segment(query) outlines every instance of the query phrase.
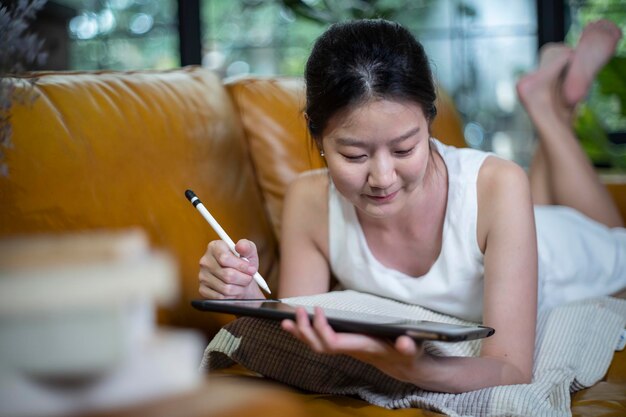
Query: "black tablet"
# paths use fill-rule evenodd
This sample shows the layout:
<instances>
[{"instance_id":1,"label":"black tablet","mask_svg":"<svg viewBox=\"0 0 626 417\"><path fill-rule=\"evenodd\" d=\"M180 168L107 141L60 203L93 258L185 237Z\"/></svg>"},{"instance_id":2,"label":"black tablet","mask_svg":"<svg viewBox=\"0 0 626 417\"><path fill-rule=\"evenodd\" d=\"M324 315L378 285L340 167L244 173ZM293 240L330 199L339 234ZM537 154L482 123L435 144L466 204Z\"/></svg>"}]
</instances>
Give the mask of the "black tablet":
<instances>
[{"instance_id":1,"label":"black tablet","mask_svg":"<svg viewBox=\"0 0 626 417\"><path fill-rule=\"evenodd\" d=\"M483 326L469 326L403 318L333 309L323 308L325 314L329 323L334 330L339 332L360 333L386 338L395 338L401 335L406 335L418 340L435 340L453 342L463 341L489 337L496 331L492 328ZM313 307L299 305L278 300L264 300L192 300L191 305L198 310L231 314L238 316L249 316L276 320L289 319L295 319L295 312L298 307L305 308L311 318L313 314Z\"/></svg>"}]
</instances>

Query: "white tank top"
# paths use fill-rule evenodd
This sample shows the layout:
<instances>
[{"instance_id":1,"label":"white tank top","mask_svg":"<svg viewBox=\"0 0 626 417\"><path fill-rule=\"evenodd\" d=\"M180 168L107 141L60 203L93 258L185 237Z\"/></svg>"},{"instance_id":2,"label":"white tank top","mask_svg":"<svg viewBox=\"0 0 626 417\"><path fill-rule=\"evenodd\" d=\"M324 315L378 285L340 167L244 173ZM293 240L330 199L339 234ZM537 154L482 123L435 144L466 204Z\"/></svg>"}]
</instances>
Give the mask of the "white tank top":
<instances>
[{"instance_id":1,"label":"white tank top","mask_svg":"<svg viewBox=\"0 0 626 417\"><path fill-rule=\"evenodd\" d=\"M441 253L431 268L424 276L414 277L382 265L371 252L356 214L356 208L339 193L331 182L329 188L329 245L331 270L340 283L342 287L422 306L438 312L476 322L482 321L483 295L483 255L478 247L477 236L477 179L479 170L489 153L466 148L460 149L444 145L433 139L437 149L446 165L448 174L448 194L443 231Z\"/></svg>"}]
</instances>

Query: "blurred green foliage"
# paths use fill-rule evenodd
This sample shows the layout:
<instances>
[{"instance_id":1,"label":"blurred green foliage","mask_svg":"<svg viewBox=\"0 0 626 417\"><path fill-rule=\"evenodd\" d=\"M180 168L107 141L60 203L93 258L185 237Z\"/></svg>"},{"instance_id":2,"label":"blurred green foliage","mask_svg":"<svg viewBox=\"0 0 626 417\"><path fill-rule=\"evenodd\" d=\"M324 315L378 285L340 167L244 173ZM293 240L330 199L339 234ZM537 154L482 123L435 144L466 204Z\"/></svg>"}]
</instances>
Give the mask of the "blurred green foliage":
<instances>
[{"instance_id":1,"label":"blurred green foliage","mask_svg":"<svg viewBox=\"0 0 626 417\"><path fill-rule=\"evenodd\" d=\"M620 114L622 117L626 117L626 57L614 57L598 75L599 88L601 93L606 96L614 96L618 101L620 105Z\"/></svg>"},{"instance_id":2,"label":"blurred green foliage","mask_svg":"<svg viewBox=\"0 0 626 417\"><path fill-rule=\"evenodd\" d=\"M376 18L393 19L404 10L411 3L415 3L414 0L326 0L319 2L300 0L279 0L283 5L293 11L298 16L322 24L330 24L345 20L356 19L369 19Z\"/></svg>"},{"instance_id":3,"label":"blurred green foliage","mask_svg":"<svg viewBox=\"0 0 626 417\"><path fill-rule=\"evenodd\" d=\"M626 143L615 143L608 138L611 131L626 131L626 57L613 57L598 75L597 85L588 102L580 106L574 126L577 135L580 139L583 147L596 166L609 167L619 170L626 170Z\"/></svg>"}]
</instances>

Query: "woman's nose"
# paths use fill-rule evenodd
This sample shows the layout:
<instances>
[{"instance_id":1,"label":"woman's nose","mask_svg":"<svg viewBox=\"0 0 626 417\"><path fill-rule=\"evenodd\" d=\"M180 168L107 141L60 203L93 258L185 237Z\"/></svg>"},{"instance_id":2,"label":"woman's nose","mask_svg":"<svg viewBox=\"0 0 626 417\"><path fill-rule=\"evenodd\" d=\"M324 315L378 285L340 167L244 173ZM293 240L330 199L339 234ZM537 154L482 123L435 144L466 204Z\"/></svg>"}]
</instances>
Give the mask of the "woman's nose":
<instances>
[{"instance_id":1,"label":"woman's nose","mask_svg":"<svg viewBox=\"0 0 626 417\"><path fill-rule=\"evenodd\" d=\"M368 185L372 188L386 189L394 183L396 179L396 173L394 164L392 158L385 156L378 156L372 159L368 176Z\"/></svg>"}]
</instances>

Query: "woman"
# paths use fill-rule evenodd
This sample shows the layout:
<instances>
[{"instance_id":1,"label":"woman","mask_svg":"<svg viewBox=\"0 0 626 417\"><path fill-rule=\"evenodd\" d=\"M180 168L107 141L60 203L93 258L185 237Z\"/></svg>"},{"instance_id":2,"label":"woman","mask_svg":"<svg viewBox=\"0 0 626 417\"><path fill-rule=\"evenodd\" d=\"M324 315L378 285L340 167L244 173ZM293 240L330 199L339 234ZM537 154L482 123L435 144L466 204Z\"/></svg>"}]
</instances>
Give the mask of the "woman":
<instances>
[{"instance_id":1,"label":"woman","mask_svg":"<svg viewBox=\"0 0 626 417\"><path fill-rule=\"evenodd\" d=\"M400 337L393 343L362 335L334 333L318 308L312 324L303 310L298 312L296 322L285 320L282 327L319 353L345 353L374 365L389 375L428 390L457 393L491 386L531 382L539 285L540 305L546 308L566 301L613 292L626 286L626 232L618 227L621 219L578 146L570 127L571 108L581 99L579 92L564 95L566 85L590 84L595 74L611 55L621 34L608 22L586 29L576 52L562 47L545 48L539 70L521 80L517 89L543 140L530 180L518 165L476 150L451 148L430 137L430 126L436 114L435 89L425 51L406 29L388 21L374 20L336 24L317 40L306 66L307 105L306 114L309 129L329 169L305 174L291 184L286 195L282 222L280 298L329 292L331 271L345 288L368 292L414 304L497 328L496 335L483 341L479 358L436 357L424 352L410 337ZM206 298L263 298L252 277L259 263L253 242L241 239L235 249L251 263L233 256L222 241L211 242L201 261L200 292ZM536 208L539 228L536 233L533 203L558 204L576 208ZM593 265L580 273L578 265L592 259ZM585 253L584 244L590 242L597 252ZM577 266L563 276L562 264ZM599 55L597 43L610 45ZM590 66L588 55L592 48L595 55ZM559 286L559 291L550 291L550 285Z\"/></svg>"}]
</instances>

